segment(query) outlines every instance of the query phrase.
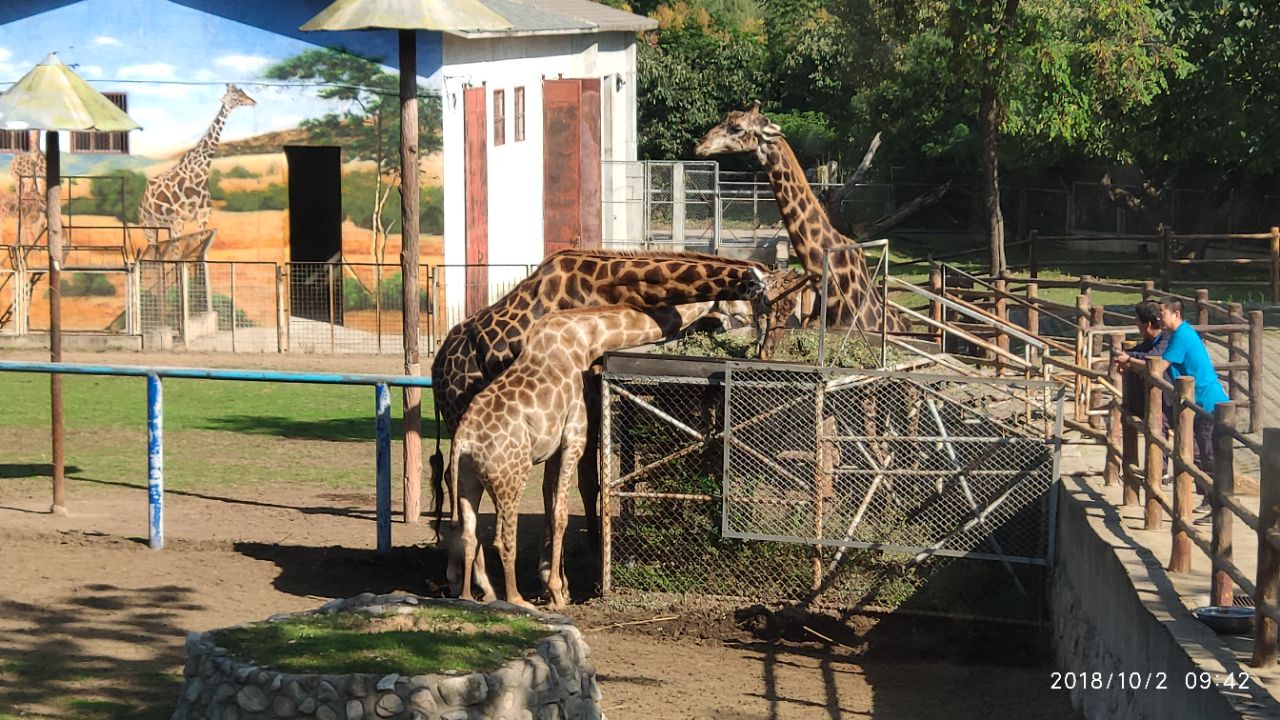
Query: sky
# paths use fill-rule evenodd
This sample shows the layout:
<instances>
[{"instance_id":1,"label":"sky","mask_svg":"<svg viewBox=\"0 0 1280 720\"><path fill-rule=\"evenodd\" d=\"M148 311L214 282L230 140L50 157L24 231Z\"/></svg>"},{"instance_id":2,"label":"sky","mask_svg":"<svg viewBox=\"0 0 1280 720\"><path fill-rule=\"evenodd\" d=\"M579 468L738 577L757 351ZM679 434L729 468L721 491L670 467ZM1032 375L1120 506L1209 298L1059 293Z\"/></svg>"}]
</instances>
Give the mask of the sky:
<instances>
[{"instance_id":1,"label":"sky","mask_svg":"<svg viewBox=\"0 0 1280 720\"><path fill-rule=\"evenodd\" d=\"M132 153L160 157L188 148L203 134L217 112L226 82L235 82L259 103L255 106L234 109L226 124L221 139L232 140L297 126L302 119L344 109L339 105L318 99L314 88L283 87L262 81L262 71L272 64L315 46L164 0L87 0L6 24L0 34L0 88L6 88L52 51L98 90L128 92L129 113L144 129L131 134Z\"/></svg>"}]
</instances>

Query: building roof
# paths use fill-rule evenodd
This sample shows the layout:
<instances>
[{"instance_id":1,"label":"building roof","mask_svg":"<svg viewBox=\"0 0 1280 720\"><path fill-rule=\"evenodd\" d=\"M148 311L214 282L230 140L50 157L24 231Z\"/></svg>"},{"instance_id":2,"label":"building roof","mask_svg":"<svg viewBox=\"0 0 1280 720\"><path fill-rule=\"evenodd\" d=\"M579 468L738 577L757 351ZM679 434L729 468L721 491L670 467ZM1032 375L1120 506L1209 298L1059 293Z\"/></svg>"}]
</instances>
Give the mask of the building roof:
<instances>
[{"instance_id":1,"label":"building roof","mask_svg":"<svg viewBox=\"0 0 1280 720\"><path fill-rule=\"evenodd\" d=\"M506 18L513 26L511 30L491 31L466 31L451 33L466 38L479 38L559 34L580 34L604 32L637 32L655 29L658 24L656 20L606 6L591 0L481 0L489 7Z\"/></svg>"}]
</instances>

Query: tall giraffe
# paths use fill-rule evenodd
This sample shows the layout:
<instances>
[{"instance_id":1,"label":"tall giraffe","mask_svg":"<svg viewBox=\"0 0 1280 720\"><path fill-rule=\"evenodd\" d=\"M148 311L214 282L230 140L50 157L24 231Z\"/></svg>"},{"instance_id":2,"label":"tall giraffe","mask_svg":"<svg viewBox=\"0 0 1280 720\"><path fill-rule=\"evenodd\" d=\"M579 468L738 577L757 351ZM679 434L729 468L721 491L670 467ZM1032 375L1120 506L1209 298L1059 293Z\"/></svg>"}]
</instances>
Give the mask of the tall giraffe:
<instances>
[{"instance_id":1,"label":"tall giraffe","mask_svg":"<svg viewBox=\"0 0 1280 720\"><path fill-rule=\"evenodd\" d=\"M588 250L564 250L547 257L532 274L501 299L453 327L444 338L432 365L433 392L437 418L443 418L444 427L437 426L437 449L431 460L435 512L439 516L443 503L444 459L439 446L440 430L455 431L472 399L506 370L521 353L530 327L538 318L556 310L622 304L645 308L711 300L744 300L743 284L769 276L767 265L693 253L659 253L645 254ZM596 538L596 502L598 495L598 470L593 436L577 470L591 537ZM586 392L590 416L598 417L598 392Z\"/></svg>"},{"instance_id":2,"label":"tall giraffe","mask_svg":"<svg viewBox=\"0 0 1280 720\"><path fill-rule=\"evenodd\" d=\"M182 156L174 167L149 180L140 200L140 223L147 228L146 235L149 246L156 242L157 228L168 228L172 236L181 235L187 222L195 222L199 230L207 229L211 211L211 194L209 188L209 177L211 162L217 150L221 133L229 113L237 107L257 105L255 101L234 84L228 84L220 102L220 108L207 130L197 143Z\"/></svg>"},{"instance_id":3,"label":"tall giraffe","mask_svg":"<svg viewBox=\"0 0 1280 720\"><path fill-rule=\"evenodd\" d=\"M750 110L730 112L724 121L710 130L694 150L699 157L753 152L766 171L786 228L793 251L806 271L819 283L823 273L823 249L853 243L835 229L806 179L802 167L778 126L760 113L758 101ZM873 288L864 255L859 248L830 255L830 280L827 321L829 326L846 327L853 325L868 331L880 329L883 299ZM887 329L891 332L910 332L910 320L897 313L889 312Z\"/></svg>"},{"instance_id":4,"label":"tall giraffe","mask_svg":"<svg viewBox=\"0 0 1280 720\"><path fill-rule=\"evenodd\" d=\"M598 357L607 351L653 342L672 335L709 312L714 303L704 302L642 310L623 305L558 311L542 317L529 329L524 350L504 374L474 397L458 426L451 450L454 520L462 519L450 545L450 567L454 566L460 552L461 570L450 575L461 580L460 597L470 599L473 562L479 550L475 534L475 511L485 489L496 505L496 544L504 567L506 601L531 608L518 591L515 569L518 504L533 464L559 456L558 475L543 482L553 483L547 587L554 607L566 605L569 594L562 567L563 537L568 518L567 499L569 481L592 436L584 394L584 376ZM764 289L762 281L753 280L747 291L758 296ZM483 574L482 563L475 566Z\"/></svg>"},{"instance_id":5,"label":"tall giraffe","mask_svg":"<svg viewBox=\"0 0 1280 720\"><path fill-rule=\"evenodd\" d=\"M11 205L18 219L22 235L26 235L26 244L34 244L42 232L46 223L45 213L46 158L39 145L39 131L29 130L27 134L28 148L25 152L15 154L11 162L10 173L16 186L15 202ZM19 237L20 244L23 238Z\"/></svg>"}]
</instances>

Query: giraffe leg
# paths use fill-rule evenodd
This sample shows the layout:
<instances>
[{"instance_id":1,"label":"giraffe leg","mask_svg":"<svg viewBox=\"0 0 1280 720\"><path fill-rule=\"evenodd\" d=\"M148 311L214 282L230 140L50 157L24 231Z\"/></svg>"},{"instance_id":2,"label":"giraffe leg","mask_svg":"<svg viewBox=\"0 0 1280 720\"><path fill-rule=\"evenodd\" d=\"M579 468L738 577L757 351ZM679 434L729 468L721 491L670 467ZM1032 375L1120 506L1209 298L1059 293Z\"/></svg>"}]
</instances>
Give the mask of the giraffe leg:
<instances>
[{"instance_id":1,"label":"giraffe leg","mask_svg":"<svg viewBox=\"0 0 1280 720\"><path fill-rule=\"evenodd\" d=\"M554 527L554 507L556 484L562 473L562 453L557 453L546 461L544 468L544 478L542 487L544 510L544 533L539 566L539 574L544 587L548 587L551 562L551 539Z\"/></svg>"},{"instance_id":2,"label":"giraffe leg","mask_svg":"<svg viewBox=\"0 0 1280 720\"><path fill-rule=\"evenodd\" d=\"M555 485L554 512L554 526L551 533L551 545L549 579L547 585L551 598L551 607L563 607L569 603L568 583L563 564L563 540L568 520L568 490L578 461L582 455L581 441L574 443L566 442L562 451L563 459L560 473Z\"/></svg>"},{"instance_id":3,"label":"giraffe leg","mask_svg":"<svg viewBox=\"0 0 1280 720\"><path fill-rule=\"evenodd\" d=\"M456 582L461 581L461 586L457 592L457 597L468 600L472 599L472 577L474 562L479 546L476 536L476 510L478 506L480 493L475 492L472 488L480 489L477 483L467 480L465 493L460 491L459 506L459 521L453 530L455 538L450 544L449 563L451 572L450 585L452 590ZM460 553L461 571L456 570L455 555Z\"/></svg>"},{"instance_id":4,"label":"giraffe leg","mask_svg":"<svg viewBox=\"0 0 1280 720\"><path fill-rule=\"evenodd\" d=\"M523 487L531 467L531 463L522 463L512 472L504 472L501 476L513 481L513 486L517 489L513 497L499 497L495 487L493 492L496 509L496 544L504 567L505 589L507 602L529 609L534 609L530 603L523 599L518 589L516 575L517 530L518 516L519 488Z\"/></svg>"}]
</instances>

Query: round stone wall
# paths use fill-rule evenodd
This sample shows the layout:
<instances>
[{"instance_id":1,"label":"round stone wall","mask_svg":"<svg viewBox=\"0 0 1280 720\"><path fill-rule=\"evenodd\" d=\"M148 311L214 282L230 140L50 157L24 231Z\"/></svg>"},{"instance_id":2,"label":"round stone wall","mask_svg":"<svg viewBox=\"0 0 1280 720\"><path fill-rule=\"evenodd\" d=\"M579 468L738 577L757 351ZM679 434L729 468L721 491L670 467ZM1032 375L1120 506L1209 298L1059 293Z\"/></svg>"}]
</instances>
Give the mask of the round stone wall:
<instances>
[{"instance_id":1,"label":"round stone wall","mask_svg":"<svg viewBox=\"0 0 1280 720\"><path fill-rule=\"evenodd\" d=\"M212 633L190 633L186 639L187 655L182 693L171 720L466 720L604 720L599 708L600 694L589 649L578 629L564 616L533 612L502 602L484 605L467 601L366 593L354 598L333 601L307 614L412 612L413 608L433 605L464 608L472 611L522 614L545 624L550 632L521 658L509 660L493 671L420 675L376 674L349 674L341 675L286 673L236 660L215 643ZM268 621L281 621L294 615L276 615Z\"/></svg>"}]
</instances>

